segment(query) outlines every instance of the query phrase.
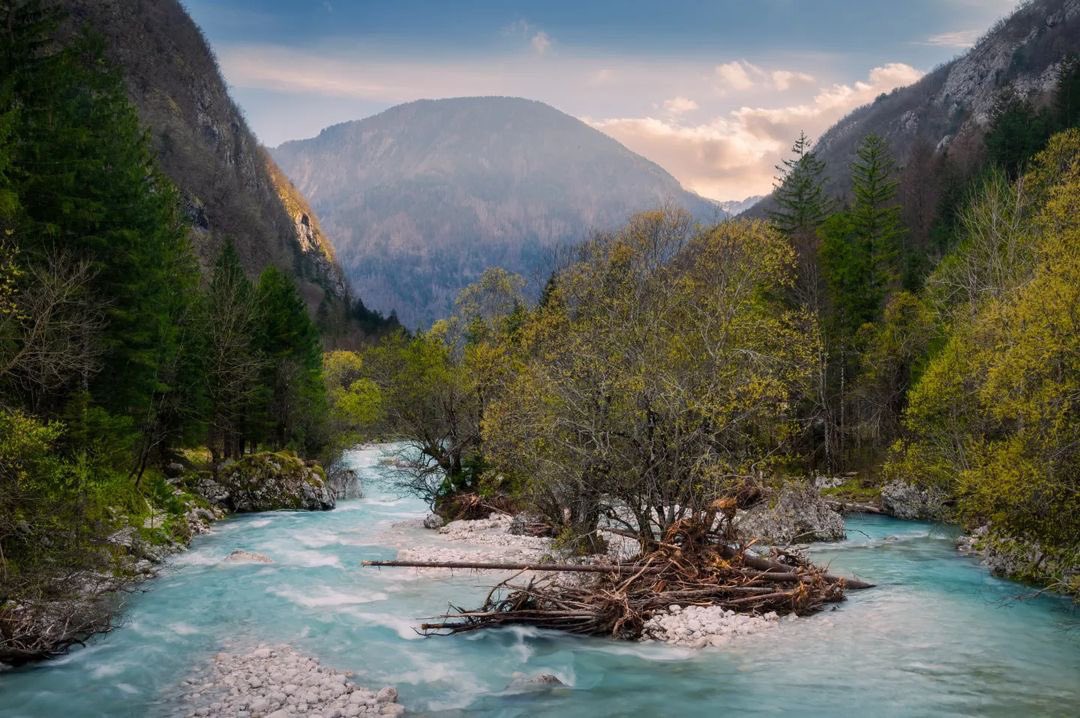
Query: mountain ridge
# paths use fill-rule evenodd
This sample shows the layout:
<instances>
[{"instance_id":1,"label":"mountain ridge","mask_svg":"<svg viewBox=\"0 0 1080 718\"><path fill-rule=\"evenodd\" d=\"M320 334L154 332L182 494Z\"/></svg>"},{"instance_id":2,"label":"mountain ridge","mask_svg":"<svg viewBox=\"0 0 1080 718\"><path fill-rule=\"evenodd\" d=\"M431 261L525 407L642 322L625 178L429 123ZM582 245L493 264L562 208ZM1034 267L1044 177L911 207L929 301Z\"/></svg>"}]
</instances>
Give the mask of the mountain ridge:
<instances>
[{"instance_id":1,"label":"mountain ridge","mask_svg":"<svg viewBox=\"0 0 1080 718\"><path fill-rule=\"evenodd\" d=\"M312 138L290 141L270 150L276 161L310 202L336 240L343 269L375 309L395 309L407 326L422 326L448 313L457 292L487 267L498 264L528 276L537 290L552 267L552 254L559 247L582 240L590 230L614 227L633 213L668 203L679 204L700 218L724 215L714 203L686 190L660 166L636 154L609 136L542 102L520 98L493 96L414 101L393 107L368 118L331 125Z\"/></svg>"},{"instance_id":2,"label":"mountain ridge","mask_svg":"<svg viewBox=\"0 0 1080 718\"><path fill-rule=\"evenodd\" d=\"M927 143L935 155L947 154L963 170L979 165L984 153L982 139L999 96L1010 88L1021 96L1038 101L1051 93L1061 64L1067 55L1080 52L1080 0L1032 0L997 22L967 52L935 68L913 84L896 89L849 113L820 136L813 149L818 157L825 162L825 191L843 199L851 193L849 168L859 141L869 133L881 135L888 143L901 166L905 166L918 144ZM746 212L748 216L763 217L774 207L771 194Z\"/></svg>"},{"instance_id":3,"label":"mountain ridge","mask_svg":"<svg viewBox=\"0 0 1080 718\"><path fill-rule=\"evenodd\" d=\"M58 6L67 14L63 32L70 35L89 29L105 38L107 55L120 71L149 138L158 165L179 189L198 258L204 270L212 264L225 240L234 242L246 272L253 276L267 266L276 266L293 276L311 313L318 316L324 329L343 334L349 324L354 301L331 244L304 198L290 185L248 127L241 110L231 98L213 52L199 28L178 0L60 0Z\"/></svg>"}]
</instances>

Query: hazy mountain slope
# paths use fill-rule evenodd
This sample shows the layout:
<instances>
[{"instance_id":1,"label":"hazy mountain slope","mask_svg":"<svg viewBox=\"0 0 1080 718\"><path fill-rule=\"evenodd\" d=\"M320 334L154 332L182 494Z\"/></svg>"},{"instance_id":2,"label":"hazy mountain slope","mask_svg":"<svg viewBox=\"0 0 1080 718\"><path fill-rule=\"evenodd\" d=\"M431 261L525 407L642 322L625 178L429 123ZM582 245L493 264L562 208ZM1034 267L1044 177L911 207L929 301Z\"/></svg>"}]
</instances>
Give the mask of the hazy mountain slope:
<instances>
[{"instance_id":1,"label":"hazy mountain slope","mask_svg":"<svg viewBox=\"0 0 1080 718\"><path fill-rule=\"evenodd\" d=\"M412 102L372 117L327 128L317 138L287 143L271 151L278 163L311 202L336 241L338 260L370 306L386 311L394 308L406 326L423 326L448 312L454 295L489 266L500 265L542 282L550 268L551 247L581 240L591 229L615 226L636 211L653 208L668 201L687 207L700 218L723 215L714 204L684 190L670 174L580 121L539 102L513 98L489 97Z\"/></svg>"},{"instance_id":2,"label":"hazy mountain slope","mask_svg":"<svg viewBox=\"0 0 1080 718\"><path fill-rule=\"evenodd\" d=\"M763 195L755 195L741 200L730 200L717 202L721 209L733 217L738 215L749 209L763 199Z\"/></svg>"},{"instance_id":3,"label":"hazy mountain slope","mask_svg":"<svg viewBox=\"0 0 1080 718\"><path fill-rule=\"evenodd\" d=\"M818 156L827 163L828 190L839 196L847 196L850 182L848 169L859 141L871 132L885 137L903 165L917 142L927 142L939 152L946 151L961 165L978 161L982 153L982 136L997 98L1010 85L1022 94L1037 99L1053 89L1061 61L1069 54L1080 52L1080 0L1033 0L991 29L970 51L927 74L918 82L878 98L874 103L857 109L827 131L817 143ZM769 197L748 212L752 215L762 216L770 205Z\"/></svg>"},{"instance_id":4,"label":"hazy mountain slope","mask_svg":"<svg viewBox=\"0 0 1080 718\"><path fill-rule=\"evenodd\" d=\"M108 53L123 72L131 97L150 136L160 167L178 185L193 226L195 247L204 265L211 263L227 237L233 239L246 269L253 274L268 265L276 265L294 275L311 310L322 306L322 317L337 316L343 321L350 300L343 275L335 263L330 245L302 198L276 170L272 160L258 144L228 93L212 52L202 34L177 0L63 0L58 4L71 14L67 30L89 28L105 37Z\"/></svg>"}]
</instances>

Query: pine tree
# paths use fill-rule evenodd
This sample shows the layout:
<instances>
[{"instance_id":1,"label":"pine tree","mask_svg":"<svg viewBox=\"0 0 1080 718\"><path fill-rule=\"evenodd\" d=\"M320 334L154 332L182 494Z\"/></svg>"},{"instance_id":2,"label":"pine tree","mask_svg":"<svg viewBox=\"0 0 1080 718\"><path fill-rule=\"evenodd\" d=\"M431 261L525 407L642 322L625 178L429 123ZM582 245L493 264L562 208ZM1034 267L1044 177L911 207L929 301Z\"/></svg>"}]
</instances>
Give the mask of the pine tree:
<instances>
[{"instance_id":1,"label":"pine tree","mask_svg":"<svg viewBox=\"0 0 1080 718\"><path fill-rule=\"evenodd\" d=\"M1071 127L1080 126L1080 58L1075 55L1071 55L1062 62L1059 77L1055 91L1055 109L1057 130L1063 130Z\"/></svg>"},{"instance_id":2,"label":"pine tree","mask_svg":"<svg viewBox=\"0 0 1080 718\"><path fill-rule=\"evenodd\" d=\"M277 268L269 267L261 273L256 292L256 312L255 343L265 361L262 384L270 390L265 400L261 420L264 434L276 447L313 448L319 439L318 425L325 409L324 385L322 379L322 348L319 334L292 279Z\"/></svg>"},{"instance_id":3,"label":"pine tree","mask_svg":"<svg viewBox=\"0 0 1080 718\"><path fill-rule=\"evenodd\" d=\"M900 217L900 207L896 200L898 184L895 161L884 139L877 135L872 134L865 137L857 150L856 158L851 167L854 201L850 214L852 225L852 239L859 245L854 252L860 256L866 295L863 304L865 321L873 321L879 317L890 289L894 288L900 276L900 241L903 236L903 227Z\"/></svg>"},{"instance_id":4,"label":"pine tree","mask_svg":"<svg viewBox=\"0 0 1080 718\"><path fill-rule=\"evenodd\" d=\"M823 189L824 162L817 158L805 133L801 133L792 148L793 158L785 159L777 168L776 188L773 197L779 209L769 212L770 220L788 239L796 254L797 268L790 304L807 307L815 311L822 311L824 304L824 289L819 266L819 241L817 230L829 215L831 204Z\"/></svg>"},{"instance_id":5,"label":"pine tree","mask_svg":"<svg viewBox=\"0 0 1080 718\"><path fill-rule=\"evenodd\" d=\"M1003 169L1011 181L1017 178L1024 172L1027 163L1045 144L1051 132L1052 119L1048 113L1038 111L1028 100L1018 97L1010 87L998 100L993 111L989 128L984 140L991 163Z\"/></svg>"},{"instance_id":6,"label":"pine tree","mask_svg":"<svg viewBox=\"0 0 1080 718\"><path fill-rule=\"evenodd\" d=\"M100 371L84 373L65 390L51 392L39 409L58 414L76 393L89 392L90 403L126 420L130 429L149 437L151 446L162 446L158 414L173 386L179 342L178 329L194 298L197 272L175 189L156 169L147 140L118 73L107 63L102 39L83 34L62 45L54 40L58 15L53 6L35 0L0 2L0 98L17 109L13 114L0 107L0 133L12 138L2 150L7 188L0 189L4 206L17 199L18 216L6 218L4 230L15 236L21 258L30 267L89 265L88 300L105 307L106 323L100 335ZM140 448L136 470L146 456Z\"/></svg>"},{"instance_id":7,"label":"pine tree","mask_svg":"<svg viewBox=\"0 0 1080 718\"><path fill-rule=\"evenodd\" d=\"M780 231L789 235L805 232L814 232L829 215L831 204L823 188L823 175L826 164L811 150L811 141L802 132L792 147L793 157L784 160L776 167L777 173L773 198L780 209L769 211L769 218Z\"/></svg>"},{"instance_id":8,"label":"pine tree","mask_svg":"<svg viewBox=\"0 0 1080 718\"><path fill-rule=\"evenodd\" d=\"M224 246L215 264L207 292L203 329L206 344L205 383L208 406L208 445L215 458L239 456L243 453L253 432L256 413L262 402L259 382L264 365L255 342L256 310L253 286L244 273L234 246L228 241Z\"/></svg>"}]
</instances>

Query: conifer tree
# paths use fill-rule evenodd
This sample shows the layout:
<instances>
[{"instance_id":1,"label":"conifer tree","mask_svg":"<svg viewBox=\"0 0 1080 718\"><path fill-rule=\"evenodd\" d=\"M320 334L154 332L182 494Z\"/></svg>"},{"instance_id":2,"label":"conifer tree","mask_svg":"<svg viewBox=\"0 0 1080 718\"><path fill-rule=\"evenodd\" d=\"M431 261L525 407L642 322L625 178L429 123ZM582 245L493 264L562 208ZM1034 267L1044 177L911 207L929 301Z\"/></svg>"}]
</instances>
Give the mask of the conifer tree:
<instances>
[{"instance_id":1,"label":"conifer tree","mask_svg":"<svg viewBox=\"0 0 1080 718\"><path fill-rule=\"evenodd\" d=\"M777 173L773 198L779 208L769 212L769 218L777 229L789 236L804 232L814 232L828 216L831 204L823 188L823 175L826 164L816 156L805 133L801 133L792 147L793 157L784 160L776 167Z\"/></svg>"},{"instance_id":2,"label":"conifer tree","mask_svg":"<svg viewBox=\"0 0 1080 718\"><path fill-rule=\"evenodd\" d=\"M856 158L851 167L854 201L850 214L853 241L857 243L856 254L861 255L865 298L865 321L873 321L880 315L888 292L899 280L900 244L903 233L899 204L896 199L898 185L895 161L884 139L877 135L871 134L864 138L857 151Z\"/></svg>"},{"instance_id":3,"label":"conifer tree","mask_svg":"<svg viewBox=\"0 0 1080 718\"><path fill-rule=\"evenodd\" d=\"M253 286L245 276L233 243L226 242L214 267L207 293L204 329L206 340L205 378L206 394L209 404L208 431L208 445L215 458L239 456L243 452L252 432L252 417L260 403L259 380L264 366L255 343L256 311Z\"/></svg>"},{"instance_id":4,"label":"conifer tree","mask_svg":"<svg viewBox=\"0 0 1080 718\"><path fill-rule=\"evenodd\" d=\"M801 133L792 148L793 156L777 166L776 188L773 197L779 208L770 212L770 220L787 238L795 251L797 264L794 285L790 303L817 311L824 309L824 290L819 264L819 241L817 230L829 215L831 203L823 187L824 162L817 158L805 133Z\"/></svg>"},{"instance_id":5,"label":"conifer tree","mask_svg":"<svg viewBox=\"0 0 1080 718\"><path fill-rule=\"evenodd\" d=\"M274 266L262 271L256 290L255 343L264 360L262 384L267 391L261 417L265 436L277 447L309 445L318 440L318 425L325 409L325 392L322 377L322 348L319 334L292 279Z\"/></svg>"}]
</instances>

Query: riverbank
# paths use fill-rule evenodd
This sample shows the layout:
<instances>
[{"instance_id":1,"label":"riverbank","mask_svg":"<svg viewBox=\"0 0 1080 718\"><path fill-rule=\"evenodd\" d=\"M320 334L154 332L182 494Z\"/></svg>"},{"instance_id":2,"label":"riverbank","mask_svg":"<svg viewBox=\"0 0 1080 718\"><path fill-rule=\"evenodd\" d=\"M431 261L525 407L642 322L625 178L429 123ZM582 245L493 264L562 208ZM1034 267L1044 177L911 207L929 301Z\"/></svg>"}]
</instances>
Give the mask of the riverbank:
<instances>
[{"instance_id":1,"label":"riverbank","mask_svg":"<svg viewBox=\"0 0 1080 718\"><path fill-rule=\"evenodd\" d=\"M35 585L13 590L0 600L0 665L14 665L54 657L94 636L112 630L114 617L123 611L126 598L145 580L156 577L169 558L186 550L194 537L210 532L213 523L232 514L281 509L330 510L336 503L324 470L315 462L305 461L288 452L263 452L221 465L213 474L207 467L176 461L166 467L167 478L159 478L158 489L145 499L147 510L137 516L115 508L110 519L114 529L93 548L108 559L94 567L60 566L38 578Z\"/></svg>"},{"instance_id":2,"label":"riverbank","mask_svg":"<svg viewBox=\"0 0 1080 718\"><path fill-rule=\"evenodd\" d=\"M234 516L217 523L128 600L117 629L56 660L0 674L0 714L14 718L60 715L76 718L127 715L191 715L184 680L210 676L217 654L245 656L261 647L287 646L370 692L393 685L406 711L424 714L580 718L627 714L704 715L721 705L732 711L834 715L850 709L851 694L894 715L975 714L992 704L1008 715L1052 714L1080 699L1074 680L1080 668L1080 648L1066 638L1072 614L1059 598L1011 601L1024 587L996 579L955 552L956 533L947 526L856 514L846 516L847 539L810 546L810 557L839 574L860 576L878 582L882 589L855 594L835 610L784 622L705 651L660 640L638 643L576 637L516 628L444 639L422 639L412 628L452 606L475 606L491 583L487 574L460 572L428 575L409 570L360 568L363 559L394 559L402 548L457 545L420 526L427 507L393 488L391 471L378 465L378 452L357 452L349 458L364 482L366 499L339 502L331 512L284 511ZM523 688L521 677L557 676L559 680ZM270 560L225 561L238 549ZM1009 677L988 682L986 675Z\"/></svg>"}]
</instances>

